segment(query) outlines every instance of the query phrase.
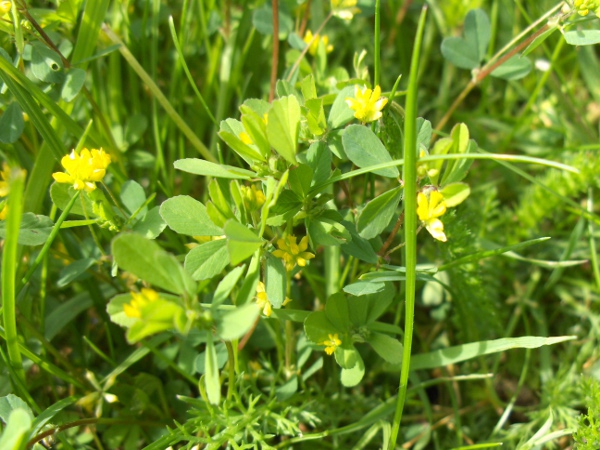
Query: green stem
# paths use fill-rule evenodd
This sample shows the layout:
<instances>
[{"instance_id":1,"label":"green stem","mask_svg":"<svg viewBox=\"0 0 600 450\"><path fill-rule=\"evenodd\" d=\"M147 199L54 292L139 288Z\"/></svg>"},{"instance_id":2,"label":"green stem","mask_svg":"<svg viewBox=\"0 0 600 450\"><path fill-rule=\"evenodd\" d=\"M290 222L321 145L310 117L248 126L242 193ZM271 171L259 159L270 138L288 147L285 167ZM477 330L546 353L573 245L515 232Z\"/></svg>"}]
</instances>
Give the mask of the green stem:
<instances>
[{"instance_id":1,"label":"green stem","mask_svg":"<svg viewBox=\"0 0 600 450\"><path fill-rule=\"evenodd\" d=\"M380 39L380 29L381 9L380 0L376 0L375 13L374 48L374 86L380 85L381 62Z\"/></svg>"},{"instance_id":2,"label":"green stem","mask_svg":"<svg viewBox=\"0 0 600 450\"><path fill-rule=\"evenodd\" d=\"M81 191L77 191L75 195L72 197L55 224L46 242L33 263L26 274L21 281L23 285L27 284L27 283L35 271L38 266L42 261L44 257L47 253L49 249L57 235L60 229L62 224L68 215L76 200L79 198Z\"/></svg>"},{"instance_id":3,"label":"green stem","mask_svg":"<svg viewBox=\"0 0 600 450\"><path fill-rule=\"evenodd\" d=\"M405 213L404 222L406 275L405 288L405 319L404 344L399 389L389 445L390 450L395 448L399 432L404 406L406 400L409 375L414 322L415 291L416 283L416 246L417 216L416 212L417 182L416 168L417 160L417 112L418 68L427 12L427 7L424 7L421 12L411 63L410 76L405 107L406 114L405 119L404 164L403 168Z\"/></svg>"},{"instance_id":4,"label":"green stem","mask_svg":"<svg viewBox=\"0 0 600 450\"><path fill-rule=\"evenodd\" d=\"M25 172L20 169L13 168L9 179L10 191L8 199L8 212L6 222L6 237L3 250L1 275L2 295L2 311L4 328L10 366L14 371L16 378L15 383L24 382L25 377L19 345L16 317L16 278L18 263L18 239L20 228L23 204L23 193L25 185Z\"/></svg>"}]
</instances>

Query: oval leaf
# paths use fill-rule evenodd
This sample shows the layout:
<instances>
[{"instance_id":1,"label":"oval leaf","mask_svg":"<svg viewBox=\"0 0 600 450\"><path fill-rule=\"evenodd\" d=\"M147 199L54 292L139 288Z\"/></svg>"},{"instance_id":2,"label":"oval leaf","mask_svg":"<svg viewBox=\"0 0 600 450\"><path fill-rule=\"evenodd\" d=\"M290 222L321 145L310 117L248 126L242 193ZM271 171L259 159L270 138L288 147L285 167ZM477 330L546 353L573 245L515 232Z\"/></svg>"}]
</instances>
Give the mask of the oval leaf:
<instances>
[{"instance_id":1,"label":"oval leaf","mask_svg":"<svg viewBox=\"0 0 600 450\"><path fill-rule=\"evenodd\" d=\"M342 142L344 150L349 159L356 165L361 168L393 161L391 156L380 140L368 127L360 125L351 125L346 129L342 138ZM399 171L395 166L389 168L374 170L373 173L390 178L395 178L399 177Z\"/></svg>"},{"instance_id":2,"label":"oval leaf","mask_svg":"<svg viewBox=\"0 0 600 450\"><path fill-rule=\"evenodd\" d=\"M388 225L392 219L400 201L402 194L403 187L397 187L377 197L368 203L362 211L357 223L357 228L360 236L366 239L371 239L381 234Z\"/></svg>"}]
</instances>

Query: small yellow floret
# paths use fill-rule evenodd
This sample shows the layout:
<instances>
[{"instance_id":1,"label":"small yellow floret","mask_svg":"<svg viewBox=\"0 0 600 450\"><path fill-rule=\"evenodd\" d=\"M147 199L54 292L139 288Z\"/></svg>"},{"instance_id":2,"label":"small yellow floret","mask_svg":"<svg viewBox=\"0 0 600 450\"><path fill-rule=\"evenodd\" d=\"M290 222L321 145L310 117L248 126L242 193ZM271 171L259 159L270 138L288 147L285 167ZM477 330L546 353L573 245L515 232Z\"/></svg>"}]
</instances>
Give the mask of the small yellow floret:
<instances>
[{"instance_id":1,"label":"small yellow floret","mask_svg":"<svg viewBox=\"0 0 600 450\"><path fill-rule=\"evenodd\" d=\"M575 9L579 15L583 16L587 16L591 10L598 16L600 12L600 0L575 0L574 5Z\"/></svg>"},{"instance_id":2,"label":"small yellow floret","mask_svg":"<svg viewBox=\"0 0 600 450\"><path fill-rule=\"evenodd\" d=\"M95 149L89 150L85 147L79 154L72 152L61 159L61 164L64 168L66 172L59 172L53 173L53 178L59 183L65 183L72 184L74 189L90 192L96 189L96 182L101 182L106 173L106 169L112 160L109 155L101 149Z\"/></svg>"},{"instance_id":3,"label":"small yellow floret","mask_svg":"<svg viewBox=\"0 0 600 450\"><path fill-rule=\"evenodd\" d=\"M315 254L306 251L308 247L308 237L306 236L302 238L299 244L296 243L297 237L289 235L284 238L277 239L277 243L278 249L273 252L273 255L284 260L287 272L293 270L296 264L301 267L305 267L308 260L314 258Z\"/></svg>"},{"instance_id":4,"label":"small yellow floret","mask_svg":"<svg viewBox=\"0 0 600 450\"><path fill-rule=\"evenodd\" d=\"M337 333L335 334L330 334L328 335L328 339L324 340L320 345L322 345L326 346L325 351L327 355L331 355L335 352L336 348L340 346L342 342L339 338L338 334Z\"/></svg>"},{"instance_id":5,"label":"small yellow floret","mask_svg":"<svg viewBox=\"0 0 600 450\"><path fill-rule=\"evenodd\" d=\"M428 196L422 192L418 192L417 203L417 214L419 218L423 223L428 231L435 239L444 242L448 241L444 232L444 226L442 222L439 218L446 212L446 205L443 199L443 195L438 191L432 191Z\"/></svg>"},{"instance_id":6,"label":"small yellow floret","mask_svg":"<svg viewBox=\"0 0 600 450\"><path fill-rule=\"evenodd\" d=\"M331 0L331 8L333 15L347 21L351 20L354 16L356 14L362 11L356 7L358 0Z\"/></svg>"},{"instance_id":7,"label":"small yellow floret","mask_svg":"<svg viewBox=\"0 0 600 450\"><path fill-rule=\"evenodd\" d=\"M266 317L270 317L272 313L272 306L269 300L266 292L264 282L259 281L257 285L256 292L256 303Z\"/></svg>"},{"instance_id":8,"label":"small yellow floret","mask_svg":"<svg viewBox=\"0 0 600 450\"><path fill-rule=\"evenodd\" d=\"M319 34L314 35L310 30L307 30L303 39L306 44L310 46L308 51L312 56L316 55L320 42L322 41L327 53L333 52L333 45L329 44L329 39L327 35L320 36Z\"/></svg>"},{"instance_id":9,"label":"small yellow floret","mask_svg":"<svg viewBox=\"0 0 600 450\"><path fill-rule=\"evenodd\" d=\"M11 11L12 6L12 2L10 1L5 0L0 2L0 15L4 15Z\"/></svg>"},{"instance_id":10,"label":"small yellow floret","mask_svg":"<svg viewBox=\"0 0 600 450\"><path fill-rule=\"evenodd\" d=\"M142 288L141 293L131 292L132 299L130 303L123 305L123 310L126 316L132 318L141 318L141 314L144 307L153 302L158 300L159 296L157 292L152 289L146 288Z\"/></svg>"},{"instance_id":11,"label":"small yellow floret","mask_svg":"<svg viewBox=\"0 0 600 450\"><path fill-rule=\"evenodd\" d=\"M366 87L362 89L357 85L355 87L355 98L346 98L346 102L351 109L355 111L354 117L364 123L371 122L380 119L382 116L382 110L388 102L387 98L381 96L381 90L380 86L377 86L372 90Z\"/></svg>"},{"instance_id":12,"label":"small yellow floret","mask_svg":"<svg viewBox=\"0 0 600 450\"><path fill-rule=\"evenodd\" d=\"M247 132L243 131L245 132L241 132L239 136L242 142L247 145L253 145L254 143L252 139Z\"/></svg>"}]
</instances>

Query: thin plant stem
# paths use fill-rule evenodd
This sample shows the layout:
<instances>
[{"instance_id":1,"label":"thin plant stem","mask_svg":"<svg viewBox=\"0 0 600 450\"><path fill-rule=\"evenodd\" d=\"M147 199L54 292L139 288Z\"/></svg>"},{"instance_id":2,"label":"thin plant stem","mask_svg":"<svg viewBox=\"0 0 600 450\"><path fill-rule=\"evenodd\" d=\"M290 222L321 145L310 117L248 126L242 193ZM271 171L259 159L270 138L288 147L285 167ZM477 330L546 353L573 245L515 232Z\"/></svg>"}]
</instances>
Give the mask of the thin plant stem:
<instances>
[{"instance_id":1,"label":"thin plant stem","mask_svg":"<svg viewBox=\"0 0 600 450\"><path fill-rule=\"evenodd\" d=\"M272 59L271 74L270 83L269 102L272 102L274 98L277 79L278 70L279 50L279 4L278 0L272 0L273 20L273 50Z\"/></svg>"},{"instance_id":2,"label":"thin plant stem","mask_svg":"<svg viewBox=\"0 0 600 450\"><path fill-rule=\"evenodd\" d=\"M381 60L380 39L381 11L381 0L376 0L375 11L375 18L374 41L374 86L378 86L380 84L381 70Z\"/></svg>"},{"instance_id":3,"label":"thin plant stem","mask_svg":"<svg viewBox=\"0 0 600 450\"><path fill-rule=\"evenodd\" d=\"M296 60L290 70L287 77L286 76L286 81L290 81L294 73L298 68L302 60L314 42L319 38L320 34L325 26L328 22L333 16L332 12L330 12L313 35L313 37L310 42L307 43L305 47Z\"/></svg>"},{"instance_id":4,"label":"thin plant stem","mask_svg":"<svg viewBox=\"0 0 600 450\"><path fill-rule=\"evenodd\" d=\"M405 105L404 152L405 163L403 167L404 193L404 222L406 279L405 284L405 323L401 375L400 373L399 389L389 445L389 450L395 449L399 433L403 410L406 401L409 375L414 322L415 293L416 281L416 267L417 263L416 252L417 217L416 211L417 181L416 167L417 163L417 106L419 62L428 8L424 6L421 12L412 56L409 83Z\"/></svg>"},{"instance_id":5,"label":"thin plant stem","mask_svg":"<svg viewBox=\"0 0 600 450\"><path fill-rule=\"evenodd\" d=\"M60 229L62 224L68 215L75 202L80 196L81 191L77 191L71 199L59 217L42 249L39 253L34 262L31 266L26 274L21 281L23 285L27 284L27 283L35 271L38 266L43 260L53 242L57 235Z\"/></svg>"}]
</instances>

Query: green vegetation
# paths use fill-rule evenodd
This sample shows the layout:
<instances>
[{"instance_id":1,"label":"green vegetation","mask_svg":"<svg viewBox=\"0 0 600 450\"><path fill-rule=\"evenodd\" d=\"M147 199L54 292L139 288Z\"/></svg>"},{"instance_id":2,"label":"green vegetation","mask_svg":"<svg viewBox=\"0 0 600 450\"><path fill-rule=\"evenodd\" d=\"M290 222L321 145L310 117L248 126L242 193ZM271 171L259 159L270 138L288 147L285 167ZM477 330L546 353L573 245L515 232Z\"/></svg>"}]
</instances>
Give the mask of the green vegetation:
<instances>
[{"instance_id":1,"label":"green vegetation","mask_svg":"<svg viewBox=\"0 0 600 450\"><path fill-rule=\"evenodd\" d=\"M594 47L600 43L600 1L428 0L175 0L17 0L0 2L0 158L1 325L0 330L0 449L7 449L375 449L597 449L600 445L600 266L598 261L600 164L600 60Z\"/></svg>"}]
</instances>

